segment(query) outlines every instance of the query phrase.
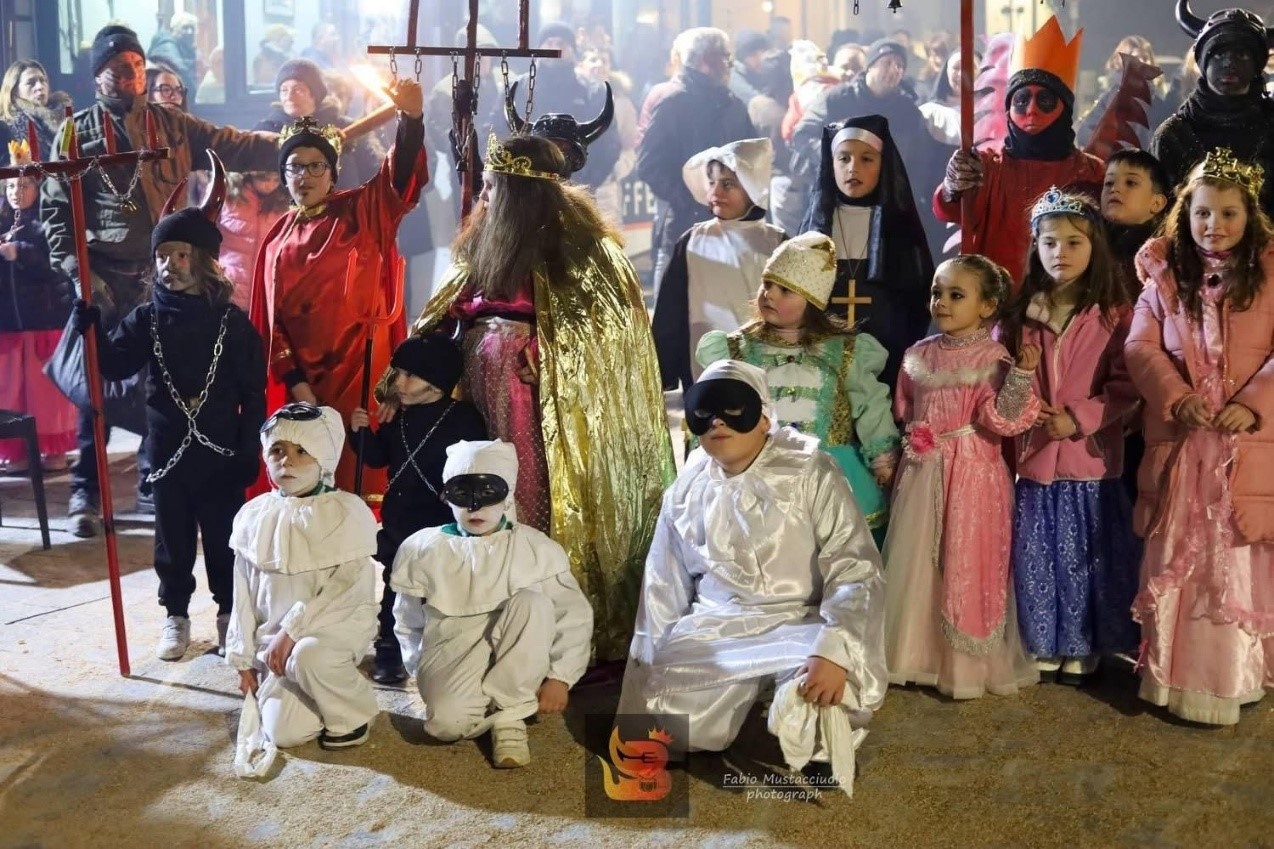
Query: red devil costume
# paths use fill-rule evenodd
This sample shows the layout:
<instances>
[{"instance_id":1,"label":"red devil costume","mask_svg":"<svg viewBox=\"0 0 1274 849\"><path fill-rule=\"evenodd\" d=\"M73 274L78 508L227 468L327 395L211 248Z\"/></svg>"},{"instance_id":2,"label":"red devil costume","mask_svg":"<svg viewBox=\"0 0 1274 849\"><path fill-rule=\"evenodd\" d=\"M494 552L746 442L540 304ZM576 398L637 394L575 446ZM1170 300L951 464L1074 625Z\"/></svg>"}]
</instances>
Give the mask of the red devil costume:
<instances>
[{"instance_id":1,"label":"red devil costume","mask_svg":"<svg viewBox=\"0 0 1274 849\"><path fill-rule=\"evenodd\" d=\"M391 326L367 326L365 318L386 312L400 285L395 238L401 219L414 207L429 178L423 145L423 120L401 115L395 143L376 175L359 187L332 193L322 203L286 213L268 233L258 256L253 281L251 319L268 343L269 409L275 409L287 400L287 389L306 381L321 404L335 407L346 421L354 408L367 405L361 394L363 374L362 355L367 332L373 333L372 374L378 376L388 368L393 348L406 335L400 321ZM291 150L310 146L325 154L334 176L340 141L334 131L303 118L285 132L280 154L280 172ZM353 491L356 458L347 444L336 469L337 487ZM364 492L383 493L386 481L383 470L366 470ZM354 256L352 275L348 266Z\"/></svg>"},{"instance_id":2,"label":"red devil costume","mask_svg":"<svg viewBox=\"0 0 1274 849\"><path fill-rule=\"evenodd\" d=\"M1073 126L1074 87L1078 75L1082 30L1068 43L1055 16L1051 18L1034 36L1017 42L1004 104L1008 111L1008 134L1002 150L956 151L947 167L947 176L934 194L933 211L942 220L961 224L972 236L970 252L982 253L1005 267L1017 282L1025 270L1031 238L1029 212L1035 200L1052 186L1099 192L1104 175L1103 160L1075 148ZM962 222L961 197L965 191L974 191L972 221Z\"/></svg>"}]
</instances>

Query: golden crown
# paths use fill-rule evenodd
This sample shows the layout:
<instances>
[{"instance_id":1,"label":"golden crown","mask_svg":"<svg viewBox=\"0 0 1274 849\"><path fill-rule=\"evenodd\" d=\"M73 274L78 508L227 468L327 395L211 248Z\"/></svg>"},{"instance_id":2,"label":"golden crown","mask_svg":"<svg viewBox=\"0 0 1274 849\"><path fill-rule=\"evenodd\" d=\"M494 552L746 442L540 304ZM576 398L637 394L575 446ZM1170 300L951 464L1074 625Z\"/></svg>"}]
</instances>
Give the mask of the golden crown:
<instances>
[{"instance_id":1,"label":"golden crown","mask_svg":"<svg viewBox=\"0 0 1274 849\"><path fill-rule=\"evenodd\" d=\"M1234 183L1254 195L1260 195L1264 180L1264 168L1258 164L1250 164L1237 159L1230 148L1221 147L1209 152L1204 159L1201 166L1201 176L1219 179Z\"/></svg>"},{"instance_id":2,"label":"golden crown","mask_svg":"<svg viewBox=\"0 0 1274 849\"><path fill-rule=\"evenodd\" d=\"M311 117L307 116L301 118L294 123L284 127L280 133L279 140L280 147L287 140L293 136L302 133L307 133L320 136L331 146L339 158L342 148L342 136L340 130L332 125L320 125Z\"/></svg>"},{"instance_id":3,"label":"golden crown","mask_svg":"<svg viewBox=\"0 0 1274 849\"><path fill-rule=\"evenodd\" d=\"M24 139L18 139L8 141L8 147L10 162L14 165L22 165L32 163L31 151L28 142Z\"/></svg>"},{"instance_id":4,"label":"golden crown","mask_svg":"<svg viewBox=\"0 0 1274 849\"><path fill-rule=\"evenodd\" d=\"M501 144L495 134L490 134L488 139L487 156L484 165L485 170L490 172L545 180L560 181L561 177L557 173L534 170L532 160L527 156L516 156L510 153L508 149Z\"/></svg>"}]
</instances>

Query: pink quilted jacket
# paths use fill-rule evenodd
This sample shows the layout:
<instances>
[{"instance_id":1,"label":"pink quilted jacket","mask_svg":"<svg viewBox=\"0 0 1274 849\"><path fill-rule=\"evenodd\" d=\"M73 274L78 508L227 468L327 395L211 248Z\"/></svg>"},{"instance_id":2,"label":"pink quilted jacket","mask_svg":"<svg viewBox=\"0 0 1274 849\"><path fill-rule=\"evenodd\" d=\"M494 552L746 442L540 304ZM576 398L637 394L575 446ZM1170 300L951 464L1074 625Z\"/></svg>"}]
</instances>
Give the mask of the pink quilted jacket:
<instances>
[{"instance_id":1,"label":"pink quilted jacket","mask_svg":"<svg viewBox=\"0 0 1274 849\"><path fill-rule=\"evenodd\" d=\"M1147 449L1139 474L1139 496L1134 517L1137 533L1144 535L1158 511L1161 497L1176 498L1185 494L1176 492L1168 461L1173 446L1186 430L1171 414L1175 405L1191 392L1199 367L1188 320L1175 294L1175 278L1167 262L1167 240L1161 237L1148 242L1136 256L1137 271L1145 286L1137 305L1124 351L1132 379L1145 401L1144 426ZM1250 408L1257 418L1255 429L1239 436L1238 459L1230 474L1236 524L1245 542L1274 542L1274 306L1274 245L1260 257L1266 280L1251 306L1243 312L1223 307L1225 380L1229 399Z\"/></svg>"}]
</instances>

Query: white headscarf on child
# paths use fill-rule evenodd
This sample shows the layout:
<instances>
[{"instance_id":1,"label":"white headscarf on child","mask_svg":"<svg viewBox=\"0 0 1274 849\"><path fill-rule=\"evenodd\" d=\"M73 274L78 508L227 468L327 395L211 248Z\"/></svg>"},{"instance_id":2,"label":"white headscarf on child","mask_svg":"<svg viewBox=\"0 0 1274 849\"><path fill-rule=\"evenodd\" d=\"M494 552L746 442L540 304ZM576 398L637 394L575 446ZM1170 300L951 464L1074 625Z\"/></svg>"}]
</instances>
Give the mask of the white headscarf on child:
<instances>
[{"instance_id":1,"label":"white headscarf on child","mask_svg":"<svg viewBox=\"0 0 1274 849\"><path fill-rule=\"evenodd\" d=\"M319 418L308 420L278 418L260 435L263 451L267 451L275 441L287 441L299 445L318 462L323 482L329 486L334 486L334 476L345 440L345 430L339 412L330 406L319 407L322 414Z\"/></svg>"},{"instance_id":2,"label":"white headscarf on child","mask_svg":"<svg viewBox=\"0 0 1274 849\"><path fill-rule=\"evenodd\" d=\"M708 165L715 160L736 173L739 182L754 205L763 209L768 209L773 157L772 143L768 137L736 141L726 145L707 149L692 156L683 167L683 179L688 189L699 203L706 205L708 196Z\"/></svg>"}]
</instances>

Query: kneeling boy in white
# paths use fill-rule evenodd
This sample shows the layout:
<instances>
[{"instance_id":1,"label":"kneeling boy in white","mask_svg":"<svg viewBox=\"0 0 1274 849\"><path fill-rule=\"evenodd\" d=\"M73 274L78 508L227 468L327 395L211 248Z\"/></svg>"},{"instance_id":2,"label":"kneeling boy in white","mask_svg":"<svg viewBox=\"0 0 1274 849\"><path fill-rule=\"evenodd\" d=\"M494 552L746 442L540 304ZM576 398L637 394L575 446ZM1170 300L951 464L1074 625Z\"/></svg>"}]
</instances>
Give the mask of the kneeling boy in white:
<instances>
[{"instance_id":1,"label":"kneeling boy in white","mask_svg":"<svg viewBox=\"0 0 1274 849\"><path fill-rule=\"evenodd\" d=\"M317 737L322 748L337 749L359 745L368 739L370 724L379 711L372 687L356 668L377 627L376 562L376 519L359 497L331 487L345 437L343 421L334 408L295 403L283 406L262 426L261 437L268 472L275 489L248 502L235 517L230 543L235 555L233 610L227 637L226 661L239 670L241 691L256 693L265 734L280 748L299 745Z\"/></svg>"},{"instance_id":2,"label":"kneeling boy in white","mask_svg":"<svg viewBox=\"0 0 1274 849\"><path fill-rule=\"evenodd\" d=\"M425 732L439 740L454 741L492 731L494 766L504 768L525 766L530 760L525 719L539 712L562 712L567 704L569 690L584 672L591 653L592 610L570 570L569 560L562 547L535 528L515 523L513 494L516 486L517 456L512 444L500 441L462 442L449 446L443 472L444 494L457 522L420 531L405 539L394 561L390 585L398 595L394 613L405 665L416 674L417 686L426 705Z\"/></svg>"},{"instance_id":3,"label":"kneeling boy in white","mask_svg":"<svg viewBox=\"0 0 1274 849\"><path fill-rule=\"evenodd\" d=\"M846 793L852 790L854 750L866 733L860 727L884 698L887 680L883 628L884 596L880 559L868 527L835 459L818 449L818 440L786 427L772 431L765 372L743 361L725 360L712 364L686 394L687 424L702 441L664 498L646 573L618 712L688 714L691 750L722 751L733 742L764 684L773 679L777 689L769 715L769 729L778 736L789 766L799 770L811 761L826 762Z\"/></svg>"}]
</instances>

